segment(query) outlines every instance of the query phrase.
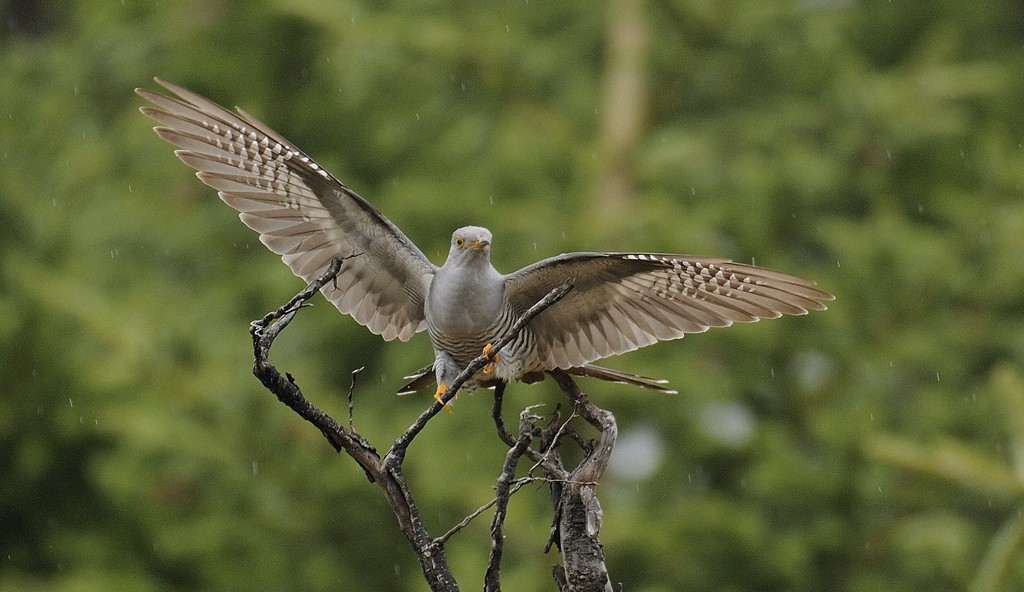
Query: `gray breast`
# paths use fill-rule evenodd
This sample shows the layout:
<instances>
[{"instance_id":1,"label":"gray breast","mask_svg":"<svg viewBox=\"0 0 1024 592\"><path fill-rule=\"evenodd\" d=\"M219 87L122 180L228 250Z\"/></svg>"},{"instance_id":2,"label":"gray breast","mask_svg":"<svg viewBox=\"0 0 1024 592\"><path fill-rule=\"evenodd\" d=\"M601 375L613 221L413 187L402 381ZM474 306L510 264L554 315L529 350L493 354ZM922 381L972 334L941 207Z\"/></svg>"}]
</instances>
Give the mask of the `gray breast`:
<instances>
[{"instance_id":1,"label":"gray breast","mask_svg":"<svg viewBox=\"0 0 1024 592\"><path fill-rule=\"evenodd\" d=\"M465 267L441 268L432 280L425 307L428 331L435 349L449 353L463 367L480 354L486 344L491 343L507 331L515 321L515 316L504 296L504 279L492 269L484 270Z\"/></svg>"}]
</instances>

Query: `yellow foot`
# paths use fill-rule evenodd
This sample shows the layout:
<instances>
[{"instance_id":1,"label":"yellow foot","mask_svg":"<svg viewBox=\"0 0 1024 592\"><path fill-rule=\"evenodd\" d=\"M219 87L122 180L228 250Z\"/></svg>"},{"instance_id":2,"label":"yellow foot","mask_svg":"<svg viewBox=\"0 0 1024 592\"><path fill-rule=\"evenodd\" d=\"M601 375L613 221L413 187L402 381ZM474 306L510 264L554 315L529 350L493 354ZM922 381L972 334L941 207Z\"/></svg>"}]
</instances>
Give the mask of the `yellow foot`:
<instances>
[{"instance_id":1,"label":"yellow foot","mask_svg":"<svg viewBox=\"0 0 1024 592\"><path fill-rule=\"evenodd\" d=\"M490 361L483 367L482 371L487 374L493 374L496 369L496 365L500 360L500 355L496 353L492 357L491 351L493 347L493 344L489 343L483 347L483 356L487 357Z\"/></svg>"},{"instance_id":2,"label":"yellow foot","mask_svg":"<svg viewBox=\"0 0 1024 592\"><path fill-rule=\"evenodd\" d=\"M441 402L444 394L448 391L448 386L442 383L438 387L434 395L434 399L439 402ZM452 408L450 404L444 402L444 408L448 413L452 413ZM459 396L456 394L455 399Z\"/></svg>"}]
</instances>

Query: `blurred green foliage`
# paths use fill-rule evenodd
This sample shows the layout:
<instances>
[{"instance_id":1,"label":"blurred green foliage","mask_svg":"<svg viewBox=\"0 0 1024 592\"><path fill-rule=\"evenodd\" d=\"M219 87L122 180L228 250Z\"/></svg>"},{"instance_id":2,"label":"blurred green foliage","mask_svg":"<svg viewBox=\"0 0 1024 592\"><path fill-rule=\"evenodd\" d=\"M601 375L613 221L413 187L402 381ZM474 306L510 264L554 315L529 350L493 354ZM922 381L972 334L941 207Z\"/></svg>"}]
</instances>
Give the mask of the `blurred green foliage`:
<instances>
[{"instance_id":1,"label":"blurred green foliage","mask_svg":"<svg viewBox=\"0 0 1024 592\"><path fill-rule=\"evenodd\" d=\"M0 5L0 378L0 590L422 590L419 568L381 498L357 468L253 380L247 323L290 297L302 285L152 133L131 90L159 75L261 117L381 209L439 263L453 228L472 221L494 230L496 265L505 272L560 251L592 249L672 251L732 257L806 275L839 297L827 313L714 331L621 357L613 366L670 379L682 395L666 398L607 384L583 384L599 404L615 411L624 442L640 434L639 456L658 460L648 475L613 469L603 483L604 541L612 577L634 591L703 590L1017 590L1024 587L1024 197L1023 3L1007 0L731 2L661 1L643 4L648 30L644 130L627 166L636 181L629 212L612 228L599 224L591 205L601 165L600 116L614 99L603 95L606 30L616 17L600 3L326 2L322 0L62 2L13 0ZM392 397L404 374L431 359L426 339L386 345L324 302L302 314L276 346L274 362L293 373L316 402L343 419L350 370L367 365L356 393L356 427L382 448L428 403L424 397ZM407 471L429 525L437 535L490 499L503 454L490 422L488 394L461 397L456 414L434 420L410 453ZM553 590L543 548L550 517L546 490L525 488L511 503L503 580L509 590ZM486 559L487 527L481 519L448 544L453 567L464 588L479 585ZM511 388L512 408L559 401L551 384Z\"/></svg>"}]
</instances>

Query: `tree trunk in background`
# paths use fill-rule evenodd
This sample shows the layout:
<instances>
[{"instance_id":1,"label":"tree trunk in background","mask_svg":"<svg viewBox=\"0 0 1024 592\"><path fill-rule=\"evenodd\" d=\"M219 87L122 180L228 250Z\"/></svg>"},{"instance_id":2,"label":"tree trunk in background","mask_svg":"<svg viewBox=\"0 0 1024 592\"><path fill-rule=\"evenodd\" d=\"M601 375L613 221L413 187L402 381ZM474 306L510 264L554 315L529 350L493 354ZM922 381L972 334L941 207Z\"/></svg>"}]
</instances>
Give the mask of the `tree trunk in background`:
<instances>
[{"instance_id":1,"label":"tree trunk in background","mask_svg":"<svg viewBox=\"0 0 1024 592\"><path fill-rule=\"evenodd\" d=\"M598 167L594 195L593 222L602 235L610 231L633 204L635 189L632 160L643 133L647 106L647 87L646 64L649 36L643 0L609 0L607 10L607 50L598 144Z\"/></svg>"}]
</instances>

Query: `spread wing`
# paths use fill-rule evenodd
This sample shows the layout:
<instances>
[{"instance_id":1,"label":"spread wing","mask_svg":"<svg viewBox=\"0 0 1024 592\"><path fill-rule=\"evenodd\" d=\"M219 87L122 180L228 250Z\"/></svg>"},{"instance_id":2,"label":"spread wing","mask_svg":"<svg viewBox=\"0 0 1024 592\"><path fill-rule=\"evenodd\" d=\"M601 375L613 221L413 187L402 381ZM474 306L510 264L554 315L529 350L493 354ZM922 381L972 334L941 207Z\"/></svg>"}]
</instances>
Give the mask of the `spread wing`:
<instances>
[{"instance_id":1,"label":"spread wing","mask_svg":"<svg viewBox=\"0 0 1024 592\"><path fill-rule=\"evenodd\" d=\"M785 273L726 260L666 254L626 253L572 253L544 260L506 276L506 293L514 309L520 314L566 280L573 280L574 288L562 300L545 310L531 322L530 328L536 339L536 352L544 369L577 367L607 356L631 351L658 341L681 338L687 333L696 333L738 322L752 322L764 318L806 314L810 310L825 310L823 302L834 299L831 295L814 287L813 282Z\"/></svg>"},{"instance_id":2,"label":"spread wing","mask_svg":"<svg viewBox=\"0 0 1024 592\"><path fill-rule=\"evenodd\" d=\"M235 114L208 100L177 85L156 78L158 83L179 97L175 99L143 88L135 91L157 107L140 107L142 113L162 124L154 129L159 136L179 148L174 154L197 171L198 178L217 191L222 200L237 211L243 223L260 234L260 240L282 259L296 275L309 282L323 273L333 256L358 255L345 261L335 283L326 285L321 291L340 310L385 339L407 340L426 327L423 305L430 280L437 269L409 239L377 209L356 194L275 131L241 109Z\"/></svg>"}]
</instances>

